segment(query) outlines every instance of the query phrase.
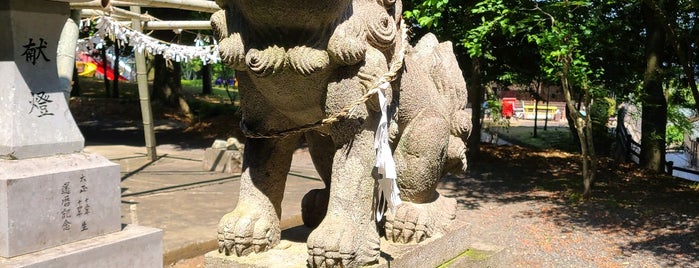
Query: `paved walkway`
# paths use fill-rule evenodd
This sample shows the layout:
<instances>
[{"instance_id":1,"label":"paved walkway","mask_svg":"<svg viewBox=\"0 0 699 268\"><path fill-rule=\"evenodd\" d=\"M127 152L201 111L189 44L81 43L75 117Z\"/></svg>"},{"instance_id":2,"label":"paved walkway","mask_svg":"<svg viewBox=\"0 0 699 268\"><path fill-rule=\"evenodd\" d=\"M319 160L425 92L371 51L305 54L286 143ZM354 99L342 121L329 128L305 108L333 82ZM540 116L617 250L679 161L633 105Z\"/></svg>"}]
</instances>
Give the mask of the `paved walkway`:
<instances>
[{"instance_id":1,"label":"paved walkway","mask_svg":"<svg viewBox=\"0 0 699 268\"><path fill-rule=\"evenodd\" d=\"M102 144L89 144L84 151L102 155L121 166L122 209L122 223L140 225L159 228L164 231L164 260L167 265L178 260L200 255L216 248L216 231L218 222L222 216L234 208L238 198L239 182L239 174L229 174L202 170L203 149L182 149L175 145L161 145L157 147L158 159L152 162L147 159L144 147ZM301 224L300 211L301 198L310 189L323 187L308 154L304 151L300 150L295 153L287 183L287 190L283 201L282 228L294 226Z\"/></svg>"}]
</instances>

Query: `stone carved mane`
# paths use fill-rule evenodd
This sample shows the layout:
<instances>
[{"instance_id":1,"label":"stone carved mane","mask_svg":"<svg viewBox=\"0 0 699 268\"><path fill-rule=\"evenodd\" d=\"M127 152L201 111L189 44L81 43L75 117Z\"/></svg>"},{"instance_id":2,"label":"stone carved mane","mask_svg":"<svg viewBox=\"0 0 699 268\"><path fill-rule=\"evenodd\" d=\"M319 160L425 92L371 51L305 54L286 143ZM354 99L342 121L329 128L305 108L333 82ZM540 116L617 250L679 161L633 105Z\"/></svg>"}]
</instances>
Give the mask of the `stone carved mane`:
<instances>
[{"instance_id":1,"label":"stone carved mane","mask_svg":"<svg viewBox=\"0 0 699 268\"><path fill-rule=\"evenodd\" d=\"M268 250L279 243L281 204L292 155L302 137L306 140L315 166L325 185L324 189L311 190L303 199L303 223L316 229L308 237L309 266L354 267L374 263L378 260L380 239L374 211L380 205L375 194L376 180L374 138L381 116L378 98L375 94L356 105L390 70L391 63L403 56L397 77L383 93L389 102L391 148L396 163L401 204L381 222L387 240L400 243L420 242L429 237L438 235L454 220L456 201L436 193L437 182L446 172L465 167L465 142L470 130L469 120L464 108L467 99L465 83L449 42L440 44L432 34L426 36L413 48L401 36L401 2L393 0L343 0L331 1L309 0L296 1L278 0L216 0L223 9L212 16L212 24L217 34L222 59L237 70L243 119L241 126L249 137L245 146L240 195L236 208L221 219L218 232L219 251L240 256ZM331 123L317 124L339 114L343 114ZM351 107L351 113L341 113Z\"/></svg>"}]
</instances>

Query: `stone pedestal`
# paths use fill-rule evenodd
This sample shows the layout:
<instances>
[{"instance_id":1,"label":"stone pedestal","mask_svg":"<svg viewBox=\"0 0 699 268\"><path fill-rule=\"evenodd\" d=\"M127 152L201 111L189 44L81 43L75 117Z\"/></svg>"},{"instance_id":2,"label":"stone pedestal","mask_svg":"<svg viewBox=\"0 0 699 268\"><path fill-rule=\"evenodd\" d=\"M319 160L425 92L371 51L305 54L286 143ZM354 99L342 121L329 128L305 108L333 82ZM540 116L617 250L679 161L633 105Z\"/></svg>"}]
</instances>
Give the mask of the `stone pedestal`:
<instances>
[{"instance_id":1,"label":"stone pedestal","mask_svg":"<svg viewBox=\"0 0 699 268\"><path fill-rule=\"evenodd\" d=\"M29 268L52 267L91 268L96 267L112 267L116 268L135 267L163 267L162 252L162 231L158 229L128 225L121 231L71 243L37 252L23 255L13 258L0 258L0 267L11 268L25 267Z\"/></svg>"},{"instance_id":2,"label":"stone pedestal","mask_svg":"<svg viewBox=\"0 0 699 268\"><path fill-rule=\"evenodd\" d=\"M98 155L82 153L69 154L20 160L0 160L0 201L0 240L0 257L12 257L121 230L120 199L120 171L119 166Z\"/></svg>"},{"instance_id":3,"label":"stone pedestal","mask_svg":"<svg viewBox=\"0 0 699 268\"><path fill-rule=\"evenodd\" d=\"M444 264L459 264L453 266L445 265L449 267L490 267L490 265L497 267L499 255L503 248L497 247L480 245L474 246L469 238L469 228L462 222L456 222L444 236L428 239L418 244L399 244L391 243L382 238L380 247L381 251L378 264L368 267L439 267ZM306 261L308 257L308 250L305 243L307 236L312 230L304 226L299 226L282 231L282 240L278 246L266 252L243 257L227 256L217 251L211 251L205 255L205 267L210 268L239 267L251 268L284 267L306 267ZM474 256L477 252L478 256Z\"/></svg>"},{"instance_id":4,"label":"stone pedestal","mask_svg":"<svg viewBox=\"0 0 699 268\"><path fill-rule=\"evenodd\" d=\"M0 5L0 24L4 27L0 34L0 97L0 267L162 267L162 231L144 227L122 228L120 210L120 169L117 165L98 155L83 153L84 140L69 110L58 75L57 64L59 36L69 16L70 10L68 2L85 0L5 0Z\"/></svg>"}]
</instances>

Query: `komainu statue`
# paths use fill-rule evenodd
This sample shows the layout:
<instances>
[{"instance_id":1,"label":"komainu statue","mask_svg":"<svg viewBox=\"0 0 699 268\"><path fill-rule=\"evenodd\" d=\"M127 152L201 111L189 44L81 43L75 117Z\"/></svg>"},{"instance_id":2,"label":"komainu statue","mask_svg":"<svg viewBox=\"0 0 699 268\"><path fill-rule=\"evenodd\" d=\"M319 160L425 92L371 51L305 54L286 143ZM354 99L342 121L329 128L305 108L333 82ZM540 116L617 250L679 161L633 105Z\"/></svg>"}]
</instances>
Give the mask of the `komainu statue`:
<instances>
[{"instance_id":1,"label":"komainu statue","mask_svg":"<svg viewBox=\"0 0 699 268\"><path fill-rule=\"evenodd\" d=\"M236 208L221 219L218 229L219 251L240 256L266 251L280 242L281 203L293 152L301 139L305 139L314 164L325 185L324 189L311 190L304 198L302 206L304 223L315 228L307 239L310 267L356 267L378 262L380 234L384 234L387 240L398 243L415 243L440 234L455 219L456 201L437 194L436 187L441 177L449 171L465 169L465 142L470 132L470 119L464 109L467 99L466 86L449 42L439 43L431 33L424 37L413 47L409 45L402 17L402 2L395 0L307 0L299 1L277 0L216 0L222 10L212 16L212 24L219 40L220 54L225 63L237 70L242 116L241 128L248 138L245 145L239 199Z\"/></svg>"}]
</instances>

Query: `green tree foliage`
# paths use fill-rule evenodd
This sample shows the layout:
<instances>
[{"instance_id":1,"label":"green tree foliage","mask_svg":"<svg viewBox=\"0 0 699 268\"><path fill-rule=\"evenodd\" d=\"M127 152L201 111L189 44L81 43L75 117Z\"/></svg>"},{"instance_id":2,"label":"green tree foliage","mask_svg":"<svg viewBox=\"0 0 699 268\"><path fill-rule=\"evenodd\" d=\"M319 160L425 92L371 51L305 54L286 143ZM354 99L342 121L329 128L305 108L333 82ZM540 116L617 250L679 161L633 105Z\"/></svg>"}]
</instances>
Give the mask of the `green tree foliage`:
<instances>
[{"instance_id":1,"label":"green tree foliage","mask_svg":"<svg viewBox=\"0 0 699 268\"><path fill-rule=\"evenodd\" d=\"M533 2L497 0L485 0L472 3L471 9L471 18L477 18L477 24L460 28L458 39L472 60L481 59L493 65L487 70L511 77L517 77L528 84L538 78L559 82L565 93L569 114L580 143L583 156L583 181L585 186L584 195L589 195L596 171L596 162L592 131L593 126L591 118L585 111L591 111L594 100L606 97L608 93L603 86L603 67L591 65L585 44L592 44L596 27L603 24L592 1L539 1ZM412 17L421 16L415 20L425 26L439 26L438 20L451 10L451 2L446 0L436 1L424 1L405 16ZM509 57L501 50L518 51L519 46L528 47L526 57ZM583 105L584 111L579 111L576 105L578 98ZM534 61L523 62L518 59L538 59Z\"/></svg>"},{"instance_id":2,"label":"green tree foliage","mask_svg":"<svg viewBox=\"0 0 699 268\"><path fill-rule=\"evenodd\" d=\"M668 112L667 116L669 124L667 125L665 141L668 147L672 147L679 148L683 143L685 134L692 134L692 125L689 119L696 116L697 114L689 111L694 111L695 103L691 91L683 89L683 83L681 79L673 78L668 78L666 85L667 90L666 90L668 105Z\"/></svg>"},{"instance_id":3,"label":"green tree foliage","mask_svg":"<svg viewBox=\"0 0 699 268\"><path fill-rule=\"evenodd\" d=\"M203 65L201 60L197 58L196 58L187 62L182 65L182 74L184 79L187 80L195 80L198 78L198 74L202 69Z\"/></svg>"},{"instance_id":4,"label":"green tree foliage","mask_svg":"<svg viewBox=\"0 0 699 268\"><path fill-rule=\"evenodd\" d=\"M617 102L636 101L644 110L643 122L642 149L644 167L660 171L663 167L665 142L677 142L690 128L686 113L680 113L680 108L690 107L699 112L699 94L696 83L698 70L695 61L699 53L699 25L697 15L699 2L692 0L644 0L622 1L590 0L560 0L542 1L496 0L467 1L452 0L417 0L407 2L405 16L421 27L416 33L429 29L443 39L458 40L462 61L471 67L466 74L470 91L475 92L475 98L469 95L471 101L482 101L482 85L492 82L529 84L533 81L560 84L567 92L569 119L574 136L578 137L583 155L587 153L594 157L595 148L607 148L606 119L614 108L610 98ZM593 171L584 175L586 184L592 183ZM479 109L474 109L474 117L478 117ZM668 120L672 123L666 131L665 126ZM590 157L589 166L596 162Z\"/></svg>"},{"instance_id":5,"label":"green tree foliage","mask_svg":"<svg viewBox=\"0 0 699 268\"><path fill-rule=\"evenodd\" d=\"M576 130L582 154L583 178L584 189L583 196L588 197L597 172L597 162L594 148L592 116L590 114L595 97L599 96L602 88L596 85L598 74L602 71L590 66L582 47L582 40L590 36L592 32L591 27L595 25L595 20L589 21L584 20L585 16L590 5L588 1L564 1L548 3L546 6L537 4L532 8L533 12L531 17L519 22L520 27L529 29L538 28L540 31L527 34L528 39L538 45L543 61L541 68L548 78L558 77L565 96L568 111ZM579 110L575 104L574 95L574 89L578 89L586 114Z\"/></svg>"},{"instance_id":6,"label":"green tree foliage","mask_svg":"<svg viewBox=\"0 0 699 268\"><path fill-rule=\"evenodd\" d=\"M187 101L182 91L181 81L183 73L191 75L201 69L201 63L194 60L187 63L165 60L160 56L154 56L151 63L154 69L153 92L153 100L162 102L164 104L173 107L177 107L186 117L191 118L191 112ZM144 8L143 11L163 20L187 20L208 19L211 15L206 13L183 10L164 8ZM150 35L156 38L174 43L186 45L193 44L196 37L197 33L189 31L169 31L155 31ZM211 34L210 31L203 31L202 34Z\"/></svg>"},{"instance_id":7,"label":"green tree foliage","mask_svg":"<svg viewBox=\"0 0 699 268\"><path fill-rule=\"evenodd\" d=\"M673 65L679 67L680 78L692 94L694 101L694 109L699 112L699 91L696 84L697 74L697 65L695 61L699 52L699 20L697 12L699 9L699 2L694 0L643 0L643 4L647 7L649 13L653 15L654 21L660 27L662 27L667 39L670 51L674 53Z\"/></svg>"},{"instance_id":8,"label":"green tree foliage","mask_svg":"<svg viewBox=\"0 0 699 268\"><path fill-rule=\"evenodd\" d=\"M480 25L484 22L493 21L497 15L485 12L489 6L476 6L481 1L463 0L432 0L428 1L404 1L405 7L405 16L415 27L411 30L417 37L428 31L435 33L441 40L452 40L456 45L455 50L460 66L464 72L469 94L468 99L471 104L473 114L472 121L472 133L481 133L481 105L485 100L485 85L491 81L503 81L507 83L514 81L528 80L524 74L530 74L529 70L533 69L530 64L538 61L538 57L533 46L523 38L511 38L508 33L500 31L499 27L507 22L509 18L502 23L492 23L489 27ZM480 135L472 135L469 144L469 157L475 160L479 151ZM483 12L470 12L478 8Z\"/></svg>"},{"instance_id":9,"label":"green tree foliage","mask_svg":"<svg viewBox=\"0 0 699 268\"><path fill-rule=\"evenodd\" d=\"M601 155L609 155L612 153L611 149L614 141L615 135L609 133L608 123L610 117L616 116L616 103L615 99L609 97L605 97L599 99L592 104L590 113L592 125L592 130L595 152Z\"/></svg>"}]
</instances>

